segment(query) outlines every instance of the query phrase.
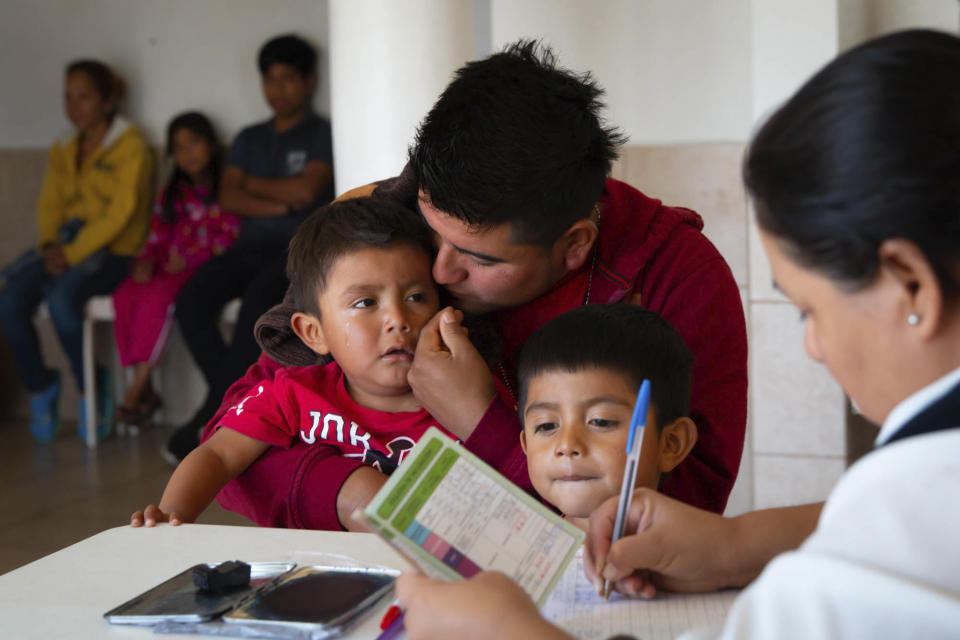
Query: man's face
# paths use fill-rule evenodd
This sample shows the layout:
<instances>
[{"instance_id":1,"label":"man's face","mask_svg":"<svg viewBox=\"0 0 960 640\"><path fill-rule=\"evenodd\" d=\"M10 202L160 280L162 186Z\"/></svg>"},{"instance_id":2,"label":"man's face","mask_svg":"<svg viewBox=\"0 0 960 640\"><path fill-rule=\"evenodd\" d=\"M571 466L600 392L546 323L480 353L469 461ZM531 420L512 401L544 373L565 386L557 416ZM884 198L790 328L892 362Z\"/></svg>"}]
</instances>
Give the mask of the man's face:
<instances>
[{"instance_id":1,"label":"man's face","mask_svg":"<svg viewBox=\"0 0 960 640\"><path fill-rule=\"evenodd\" d=\"M480 230L471 227L462 221L435 208L424 192L418 193L418 203L421 214L433 232L437 253L433 267L433 278L452 295L458 308L475 313L520 306L538 297L550 289L565 274L564 259L558 243L550 250L534 245L514 243L511 239L511 224L506 224Z\"/></svg>"},{"instance_id":2,"label":"man's face","mask_svg":"<svg viewBox=\"0 0 960 640\"><path fill-rule=\"evenodd\" d=\"M287 118L298 114L304 108L311 96L314 84L314 76L303 77L296 68L284 63L276 62L269 67L266 74L262 78L262 85L265 98L276 117Z\"/></svg>"}]
</instances>

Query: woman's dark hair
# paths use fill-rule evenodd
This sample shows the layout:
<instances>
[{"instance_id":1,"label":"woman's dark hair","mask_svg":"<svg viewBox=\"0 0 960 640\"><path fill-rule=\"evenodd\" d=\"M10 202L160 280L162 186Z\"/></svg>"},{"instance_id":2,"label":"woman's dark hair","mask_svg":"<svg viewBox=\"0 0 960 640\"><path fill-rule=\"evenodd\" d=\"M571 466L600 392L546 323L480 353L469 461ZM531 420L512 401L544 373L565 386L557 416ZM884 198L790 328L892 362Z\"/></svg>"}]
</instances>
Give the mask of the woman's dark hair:
<instances>
[{"instance_id":1,"label":"woman's dark hair","mask_svg":"<svg viewBox=\"0 0 960 640\"><path fill-rule=\"evenodd\" d=\"M116 114L118 106L125 93L125 82L109 67L100 61L92 59L81 59L70 62L66 68L66 76L76 73L83 73L89 78L102 101L114 101L114 109L109 115L110 119Z\"/></svg>"},{"instance_id":2,"label":"woman's dark hair","mask_svg":"<svg viewBox=\"0 0 960 640\"><path fill-rule=\"evenodd\" d=\"M166 145L166 154L172 157L174 150L174 137L179 130L186 129L205 140L211 150L210 162L205 170L210 186L210 190L206 200L208 204L216 201L222 162L222 149L213 126L207 117L200 112L192 111L179 114L171 120L167 128ZM170 177L162 193L162 219L169 224L176 220L176 206L179 195L177 186L182 183L191 184L193 180L174 163Z\"/></svg>"},{"instance_id":3,"label":"woman's dark hair","mask_svg":"<svg viewBox=\"0 0 960 640\"><path fill-rule=\"evenodd\" d=\"M919 247L935 269L946 296L960 293L958 270L960 263L960 38L929 30L910 30L875 39L842 54L813 77L760 128L749 147L744 162L744 181L754 200L759 227L776 238L796 263L818 271L852 291L872 283L880 266L878 249L886 239L907 239Z\"/></svg>"},{"instance_id":4,"label":"woman's dark hair","mask_svg":"<svg viewBox=\"0 0 960 640\"><path fill-rule=\"evenodd\" d=\"M304 79L314 74L316 70L317 54L315 48L302 38L293 34L287 34L273 38L265 43L261 48L258 55L258 67L262 76L266 76L271 66L276 63L286 64L296 69L300 76Z\"/></svg>"},{"instance_id":5,"label":"woman's dark hair","mask_svg":"<svg viewBox=\"0 0 960 640\"><path fill-rule=\"evenodd\" d=\"M366 197L337 201L318 209L300 225L290 243L286 269L295 306L299 310L319 317L318 296L326 287L327 279L336 262L344 255L366 248L384 248L404 243L422 250L431 260L433 255L431 232L417 213L399 204L386 199Z\"/></svg>"},{"instance_id":6,"label":"woman's dark hair","mask_svg":"<svg viewBox=\"0 0 960 640\"><path fill-rule=\"evenodd\" d=\"M471 226L484 229L510 222L514 242L550 247L573 223L590 215L594 202L603 195L605 180L624 138L615 128L605 126L600 114L602 91L588 73L579 75L558 66L552 50L536 41L520 40L499 53L461 67L421 124L408 157L420 187L428 195L433 206Z\"/></svg>"},{"instance_id":7,"label":"woman's dark hair","mask_svg":"<svg viewBox=\"0 0 960 640\"><path fill-rule=\"evenodd\" d=\"M689 416L693 357L680 334L657 313L627 303L586 305L561 314L533 333L523 347L519 357L518 376L520 390L519 411L522 420L531 378L548 370L573 372L595 368L613 371L627 378L637 391L645 378L651 382L651 401L661 428L679 418Z\"/></svg>"}]
</instances>

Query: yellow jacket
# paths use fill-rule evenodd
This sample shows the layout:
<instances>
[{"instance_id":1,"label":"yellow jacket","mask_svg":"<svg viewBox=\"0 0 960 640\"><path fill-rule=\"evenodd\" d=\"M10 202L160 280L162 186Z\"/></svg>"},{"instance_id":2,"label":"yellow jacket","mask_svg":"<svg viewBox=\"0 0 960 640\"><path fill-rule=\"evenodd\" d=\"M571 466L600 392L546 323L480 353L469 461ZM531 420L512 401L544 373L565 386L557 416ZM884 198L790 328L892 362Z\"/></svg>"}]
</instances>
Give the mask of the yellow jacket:
<instances>
[{"instance_id":1,"label":"yellow jacket","mask_svg":"<svg viewBox=\"0 0 960 640\"><path fill-rule=\"evenodd\" d=\"M77 167L78 136L58 140L50 150L48 167L37 205L40 245L57 241L58 231L66 221L77 218L86 222L72 242L62 246L68 264L75 264L105 246L114 255L135 256L149 232L152 201L153 157L144 139L136 127L120 116L116 116L99 147L85 159L81 167Z\"/></svg>"}]
</instances>

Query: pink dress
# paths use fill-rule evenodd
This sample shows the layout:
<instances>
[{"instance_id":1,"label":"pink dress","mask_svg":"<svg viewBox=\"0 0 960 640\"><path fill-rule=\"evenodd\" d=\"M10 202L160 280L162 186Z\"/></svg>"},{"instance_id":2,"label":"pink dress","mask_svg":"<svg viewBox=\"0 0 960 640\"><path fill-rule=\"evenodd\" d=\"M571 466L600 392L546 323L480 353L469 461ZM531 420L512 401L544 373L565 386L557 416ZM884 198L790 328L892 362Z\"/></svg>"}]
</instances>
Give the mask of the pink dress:
<instances>
[{"instance_id":1,"label":"pink dress","mask_svg":"<svg viewBox=\"0 0 960 640\"><path fill-rule=\"evenodd\" d=\"M147 261L153 266L153 275L146 283L137 283L129 276L113 293L115 312L115 335L122 366L128 366L143 362L155 364L163 350L173 321L174 303L179 292L201 264L227 249L237 236L240 225L240 217L234 214L222 212L217 202L208 202L209 187L194 188L182 182L171 187L176 193L174 222L168 223L163 218L162 193L155 206L149 236L135 262ZM186 267L183 271L173 274L167 272L172 250L184 258Z\"/></svg>"}]
</instances>

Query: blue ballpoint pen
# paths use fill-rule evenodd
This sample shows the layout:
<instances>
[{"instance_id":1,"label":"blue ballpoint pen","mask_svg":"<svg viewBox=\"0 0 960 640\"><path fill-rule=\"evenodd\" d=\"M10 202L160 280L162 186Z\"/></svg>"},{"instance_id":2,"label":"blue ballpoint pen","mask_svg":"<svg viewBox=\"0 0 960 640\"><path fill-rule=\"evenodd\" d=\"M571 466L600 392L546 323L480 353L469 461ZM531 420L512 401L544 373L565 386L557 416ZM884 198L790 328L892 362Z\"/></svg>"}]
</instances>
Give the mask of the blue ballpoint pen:
<instances>
[{"instance_id":1,"label":"blue ballpoint pen","mask_svg":"<svg viewBox=\"0 0 960 640\"><path fill-rule=\"evenodd\" d=\"M611 545L623 536L629 510L635 485L638 461L640 456L650 398L650 381L645 379L642 383L638 392L630 425L626 449L627 453L627 459L624 470L617 514L611 541ZM603 597L608 599L610 591L610 580L604 580Z\"/></svg>"}]
</instances>

